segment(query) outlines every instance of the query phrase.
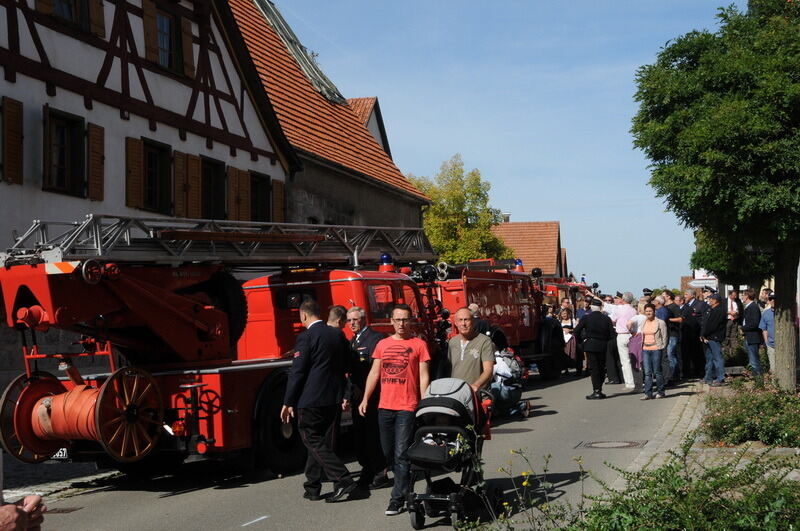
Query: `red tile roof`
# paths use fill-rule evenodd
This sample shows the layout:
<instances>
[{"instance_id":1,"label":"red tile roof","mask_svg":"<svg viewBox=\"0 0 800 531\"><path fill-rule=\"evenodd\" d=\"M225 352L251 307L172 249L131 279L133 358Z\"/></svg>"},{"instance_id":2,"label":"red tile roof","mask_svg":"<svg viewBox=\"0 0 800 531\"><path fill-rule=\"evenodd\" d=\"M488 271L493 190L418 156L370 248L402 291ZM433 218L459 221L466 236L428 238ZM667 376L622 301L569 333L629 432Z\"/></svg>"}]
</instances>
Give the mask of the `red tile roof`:
<instances>
[{"instance_id":1,"label":"red tile roof","mask_svg":"<svg viewBox=\"0 0 800 531\"><path fill-rule=\"evenodd\" d=\"M256 6L251 0L229 0L228 3L284 132L295 149L344 167L423 200L428 199L409 182L349 106L330 102L314 88L280 38Z\"/></svg>"},{"instance_id":2,"label":"red tile roof","mask_svg":"<svg viewBox=\"0 0 800 531\"><path fill-rule=\"evenodd\" d=\"M514 250L514 257L522 259L525 270L529 272L538 267L542 270L543 276L555 276L558 272L558 263L561 257L560 250L560 225L558 221L548 221L544 222L516 222L502 223L492 228L492 232L501 239L506 245Z\"/></svg>"},{"instance_id":3,"label":"red tile roof","mask_svg":"<svg viewBox=\"0 0 800 531\"><path fill-rule=\"evenodd\" d=\"M366 125L371 115L377 99L376 97L364 97L360 98L348 98L348 102L351 108L363 125Z\"/></svg>"}]
</instances>

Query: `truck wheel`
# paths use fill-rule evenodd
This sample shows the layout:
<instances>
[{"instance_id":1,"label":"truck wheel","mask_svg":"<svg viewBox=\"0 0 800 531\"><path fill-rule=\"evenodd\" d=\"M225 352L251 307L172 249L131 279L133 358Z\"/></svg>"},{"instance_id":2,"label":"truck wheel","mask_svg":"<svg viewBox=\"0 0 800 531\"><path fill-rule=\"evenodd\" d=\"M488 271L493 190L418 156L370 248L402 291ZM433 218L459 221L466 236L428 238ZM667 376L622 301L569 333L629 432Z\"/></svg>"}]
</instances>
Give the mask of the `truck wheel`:
<instances>
[{"instance_id":1,"label":"truck wheel","mask_svg":"<svg viewBox=\"0 0 800 531\"><path fill-rule=\"evenodd\" d=\"M286 384L286 377L282 376L267 383L270 387L262 398L256 417L256 424L254 428L254 433L256 437L255 454L255 463L258 468L268 468L276 474L284 474L296 472L302 469L306 461L306 450L300 438L295 418L288 425L281 422L280 415Z\"/></svg>"}]
</instances>

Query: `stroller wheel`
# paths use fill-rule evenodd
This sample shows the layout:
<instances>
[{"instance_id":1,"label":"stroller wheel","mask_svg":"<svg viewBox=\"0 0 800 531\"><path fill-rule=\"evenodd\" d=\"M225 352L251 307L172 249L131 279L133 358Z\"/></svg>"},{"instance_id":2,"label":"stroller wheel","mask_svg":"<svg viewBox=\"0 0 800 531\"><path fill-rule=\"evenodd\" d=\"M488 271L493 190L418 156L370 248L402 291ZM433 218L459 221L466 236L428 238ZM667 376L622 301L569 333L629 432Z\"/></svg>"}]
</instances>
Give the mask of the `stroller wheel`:
<instances>
[{"instance_id":1,"label":"stroller wheel","mask_svg":"<svg viewBox=\"0 0 800 531\"><path fill-rule=\"evenodd\" d=\"M421 504L415 504L409 512L411 524L412 528L416 530L423 529L425 524L425 514L423 508Z\"/></svg>"}]
</instances>

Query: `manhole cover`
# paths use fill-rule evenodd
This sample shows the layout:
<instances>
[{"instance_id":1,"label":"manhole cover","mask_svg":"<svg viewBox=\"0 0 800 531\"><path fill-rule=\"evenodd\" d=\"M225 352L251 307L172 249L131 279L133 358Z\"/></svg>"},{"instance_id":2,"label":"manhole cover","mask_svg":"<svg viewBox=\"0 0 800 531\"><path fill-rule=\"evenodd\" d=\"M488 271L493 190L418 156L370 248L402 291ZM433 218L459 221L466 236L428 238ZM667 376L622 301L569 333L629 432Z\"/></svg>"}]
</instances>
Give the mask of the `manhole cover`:
<instances>
[{"instance_id":1,"label":"manhole cover","mask_svg":"<svg viewBox=\"0 0 800 531\"><path fill-rule=\"evenodd\" d=\"M582 448L603 449L619 449L642 448L648 441L585 441L578 444L575 448L584 447Z\"/></svg>"}]
</instances>

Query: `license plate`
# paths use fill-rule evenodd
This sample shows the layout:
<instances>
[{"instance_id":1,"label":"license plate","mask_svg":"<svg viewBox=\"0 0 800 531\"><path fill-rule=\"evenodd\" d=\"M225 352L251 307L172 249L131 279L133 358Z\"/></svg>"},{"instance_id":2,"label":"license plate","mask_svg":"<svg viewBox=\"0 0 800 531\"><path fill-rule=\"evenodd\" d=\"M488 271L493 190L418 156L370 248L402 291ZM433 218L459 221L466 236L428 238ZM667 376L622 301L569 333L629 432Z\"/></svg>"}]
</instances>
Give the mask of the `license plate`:
<instances>
[{"instance_id":1,"label":"license plate","mask_svg":"<svg viewBox=\"0 0 800 531\"><path fill-rule=\"evenodd\" d=\"M70 456L69 457L69 452L68 448L64 447L58 450L51 458L51 459L56 460L68 460Z\"/></svg>"}]
</instances>

